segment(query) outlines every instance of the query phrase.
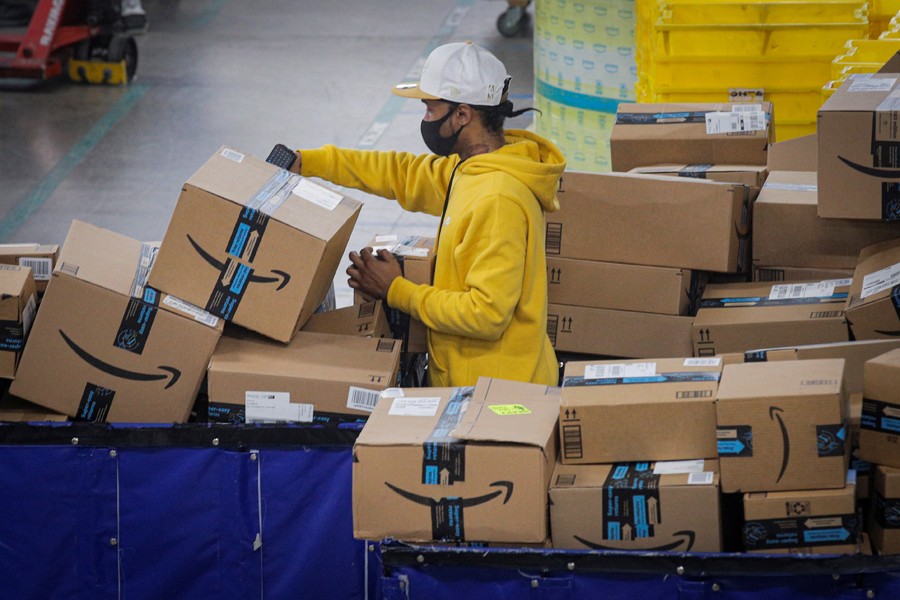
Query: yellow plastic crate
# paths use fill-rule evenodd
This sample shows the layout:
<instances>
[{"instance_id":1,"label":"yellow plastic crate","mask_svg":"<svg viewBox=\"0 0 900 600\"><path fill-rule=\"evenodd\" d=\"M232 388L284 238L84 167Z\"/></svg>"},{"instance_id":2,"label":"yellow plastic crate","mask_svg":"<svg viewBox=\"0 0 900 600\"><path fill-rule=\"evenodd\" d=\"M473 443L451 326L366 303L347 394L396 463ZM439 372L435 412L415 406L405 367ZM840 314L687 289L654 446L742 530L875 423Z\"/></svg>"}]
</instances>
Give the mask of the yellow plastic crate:
<instances>
[{"instance_id":1,"label":"yellow plastic crate","mask_svg":"<svg viewBox=\"0 0 900 600\"><path fill-rule=\"evenodd\" d=\"M817 121L802 123L779 123L776 118L774 133L775 141L780 142L811 134L816 133Z\"/></svg>"},{"instance_id":2,"label":"yellow plastic crate","mask_svg":"<svg viewBox=\"0 0 900 600\"><path fill-rule=\"evenodd\" d=\"M773 104L775 122L794 123L802 123L815 121L818 110L822 103L820 85L814 88L802 89L764 89L764 100ZM706 103L729 102L730 98L728 90L716 91L694 90L675 90L659 88L652 88L651 93L656 102L675 103Z\"/></svg>"},{"instance_id":3,"label":"yellow plastic crate","mask_svg":"<svg viewBox=\"0 0 900 600\"><path fill-rule=\"evenodd\" d=\"M711 55L726 56L787 56L799 58L818 58L827 57L829 61L842 51L845 40L867 37L867 23L840 23L793 25L736 25L728 26L663 24L658 22L650 50L654 58L667 57L707 57Z\"/></svg>"},{"instance_id":4,"label":"yellow plastic crate","mask_svg":"<svg viewBox=\"0 0 900 600\"><path fill-rule=\"evenodd\" d=\"M764 56L760 57L688 57L683 59L663 57L646 66L647 82L653 87L677 87L698 89L757 88L790 86L816 88L831 79L831 63L824 59L817 60Z\"/></svg>"},{"instance_id":5,"label":"yellow plastic crate","mask_svg":"<svg viewBox=\"0 0 900 600\"><path fill-rule=\"evenodd\" d=\"M789 1L739 2L710 2L706 0L660 0L659 7L662 20L668 24L794 24L867 22L868 4L865 0L834 0L818 2Z\"/></svg>"},{"instance_id":6,"label":"yellow plastic crate","mask_svg":"<svg viewBox=\"0 0 900 600\"><path fill-rule=\"evenodd\" d=\"M843 79L842 75L854 73L869 73L878 71L896 52L900 51L900 38L889 39L885 38L873 40L852 40L847 42L845 53L836 57L831 64L831 79Z\"/></svg>"},{"instance_id":7,"label":"yellow plastic crate","mask_svg":"<svg viewBox=\"0 0 900 600\"><path fill-rule=\"evenodd\" d=\"M889 19L900 12L900 0L872 0L868 10L870 17L884 17Z\"/></svg>"}]
</instances>

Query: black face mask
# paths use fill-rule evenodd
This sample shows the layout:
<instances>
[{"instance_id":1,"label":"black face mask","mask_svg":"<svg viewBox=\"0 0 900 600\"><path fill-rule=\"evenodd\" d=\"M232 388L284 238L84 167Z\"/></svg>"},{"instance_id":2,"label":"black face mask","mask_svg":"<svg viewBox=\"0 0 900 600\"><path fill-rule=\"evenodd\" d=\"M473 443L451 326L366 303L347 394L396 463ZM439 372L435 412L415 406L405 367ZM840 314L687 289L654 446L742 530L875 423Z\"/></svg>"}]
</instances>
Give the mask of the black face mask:
<instances>
[{"instance_id":1,"label":"black face mask","mask_svg":"<svg viewBox=\"0 0 900 600\"><path fill-rule=\"evenodd\" d=\"M444 122L452 115L456 108L454 105L445 116L433 121L427 121L423 120L421 123L421 132L424 142L431 152L441 156L449 156L457 142L460 134L465 125L449 137L441 137L439 130Z\"/></svg>"}]
</instances>

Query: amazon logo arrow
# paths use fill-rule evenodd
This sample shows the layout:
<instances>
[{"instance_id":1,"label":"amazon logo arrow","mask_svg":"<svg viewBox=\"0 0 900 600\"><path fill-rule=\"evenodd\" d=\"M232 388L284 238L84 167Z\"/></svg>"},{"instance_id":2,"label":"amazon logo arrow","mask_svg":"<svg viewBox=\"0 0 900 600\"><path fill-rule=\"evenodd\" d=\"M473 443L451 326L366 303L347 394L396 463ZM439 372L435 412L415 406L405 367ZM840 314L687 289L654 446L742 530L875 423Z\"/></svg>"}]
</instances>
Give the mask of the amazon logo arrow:
<instances>
[{"instance_id":1,"label":"amazon logo arrow","mask_svg":"<svg viewBox=\"0 0 900 600\"><path fill-rule=\"evenodd\" d=\"M676 540L672 542L653 547L645 548L641 548L642 551L670 551L674 550L684 543L685 545L684 551L690 551L695 541L695 532L690 530L684 530L673 533L673 536L683 536L683 539ZM621 547L608 546L587 540L575 534L574 538L587 547L596 550L622 550Z\"/></svg>"},{"instance_id":2,"label":"amazon logo arrow","mask_svg":"<svg viewBox=\"0 0 900 600\"><path fill-rule=\"evenodd\" d=\"M252 283L267 283L280 282L276 289L278 291L284 288L289 282L291 278L290 274L280 270L271 270L277 277L270 277L259 275L255 273L249 276L248 281ZM187 233L187 239L194 249L204 260L218 271L222 272L225 268L225 263L219 261L212 255L206 251Z\"/></svg>"},{"instance_id":3,"label":"amazon logo arrow","mask_svg":"<svg viewBox=\"0 0 900 600\"><path fill-rule=\"evenodd\" d=\"M395 486L385 481L386 486L399 495L415 503L434 508L438 506L443 499L439 500L413 493ZM495 491L481 496L470 498L463 498L453 503L456 505L465 508L476 506L487 502L503 494L503 490L499 489ZM502 487L506 489L506 494L502 504L508 503L513 491L513 482L509 481L498 481L490 484L490 487Z\"/></svg>"},{"instance_id":4,"label":"amazon logo arrow","mask_svg":"<svg viewBox=\"0 0 900 600\"><path fill-rule=\"evenodd\" d=\"M777 420L781 430L783 441L783 452L782 465L775 483L779 483L786 470L789 459L790 445L788 432L781 415L785 411L772 405L769 410L770 420Z\"/></svg>"},{"instance_id":5,"label":"amazon logo arrow","mask_svg":"<svg viewBox=\"0 0 900 600\"><path fill-rule=\"evenodd\" d=\"M171 377L170 381L165 385L165 389L169 389L179 380L181 373L179 369L165 365L161 365L156 368L166 372L165 374L157 373L145 373L127 370L110 364L94 356L78 345L60 329L59 333L67 345L83 360L92 366L102 371L118 378L127 379L138 381L155 381L164 380Z\"/></svg>"},{"instance_id":6,"label":"amazon logo arrow","mask_svg":"<svg viewBox=\"0 0 900 600\"><path fill-rule=\"evenodd\" d=\"M851 168L864 174L883 179L900 179L900 168L884 168L870 167L858 164L841 156L837 156L838 159Z\"/></svg>"}]
</instances>

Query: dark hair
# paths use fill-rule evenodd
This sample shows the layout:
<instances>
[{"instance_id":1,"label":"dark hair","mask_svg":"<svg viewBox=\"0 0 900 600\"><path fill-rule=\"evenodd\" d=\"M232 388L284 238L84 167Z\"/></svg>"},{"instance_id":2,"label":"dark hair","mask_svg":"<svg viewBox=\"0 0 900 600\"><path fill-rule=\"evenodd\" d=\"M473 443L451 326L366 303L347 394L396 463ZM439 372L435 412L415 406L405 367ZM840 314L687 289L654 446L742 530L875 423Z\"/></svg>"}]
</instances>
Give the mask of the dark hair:
<instances>
[{"instance_id":1,"label":"dark hair","mask_svg":"<svg viewBox=\"0 0 900 600\"><path fill-rule=\"evenodd\" d=\"M503 133L505 119L509 117L515 117L529 111L534 111L541 114L540 110L532 107L516 110L514 110L512 102L506 99L497 106L472 106L481 114L482 122L486 129L494 133Z\"/></svg>"}]
</instances>

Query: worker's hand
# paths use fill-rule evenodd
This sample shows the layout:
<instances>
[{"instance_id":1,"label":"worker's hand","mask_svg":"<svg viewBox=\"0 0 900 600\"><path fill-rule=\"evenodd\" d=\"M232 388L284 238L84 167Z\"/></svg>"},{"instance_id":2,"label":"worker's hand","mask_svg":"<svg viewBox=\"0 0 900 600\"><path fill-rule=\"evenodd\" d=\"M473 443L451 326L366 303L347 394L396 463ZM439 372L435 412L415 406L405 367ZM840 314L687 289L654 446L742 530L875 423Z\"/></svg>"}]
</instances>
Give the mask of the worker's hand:
<instances>
[{"instance_id":1,"label":"worker's hand","mask_svg":"<svg viewBox=\"0 0 900 600\"><path fill-rule=\"evenodd\" d=\"M367 247L358 252L350 252L349 257L352 264L347 268L346 272L349 277L348 283L350 287L361 292L366 295L375 299L386 299L392 282L398 277L403 276L399 263L393 255L385 249L380 249L376 255L371 247Z\"/></svg>"},{"instance_id":2,"label":"worker's hand","mask_svg":"<svg viewBox=\"0 0 900 600\"><path fill-rule=\"evenodd\" d=\"M288 170L293 173L300 174L301 170L302 162L302 156L300 150L295 150L294 152L296 159Z\"/></svg>"}]
</instances>

